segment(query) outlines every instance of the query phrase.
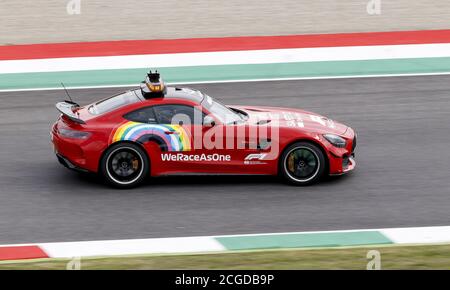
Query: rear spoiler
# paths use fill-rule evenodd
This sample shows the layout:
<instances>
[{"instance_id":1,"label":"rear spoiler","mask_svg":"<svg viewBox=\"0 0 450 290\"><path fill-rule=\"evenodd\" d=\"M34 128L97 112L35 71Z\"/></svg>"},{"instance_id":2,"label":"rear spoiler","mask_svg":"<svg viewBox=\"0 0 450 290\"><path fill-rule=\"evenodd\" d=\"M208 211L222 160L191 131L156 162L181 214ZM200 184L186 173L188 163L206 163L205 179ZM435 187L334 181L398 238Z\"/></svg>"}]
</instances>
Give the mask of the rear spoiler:
<instances>
[{"instance_id":1,"label":"rear spoiler","mask_svg":"<svg viewBox=\"0 0 450 290\"><path fill-rule=\"evenodd\" d=\"M72 111L80 106L76 104L71 102L66 101L64 102L60 102L56 104L56 107L58 111L67 117L71 120L77 123L82 124L87 124L82 120L80 119L78 114L74 113L74 111Z\"/></svg>"}]
</instances>

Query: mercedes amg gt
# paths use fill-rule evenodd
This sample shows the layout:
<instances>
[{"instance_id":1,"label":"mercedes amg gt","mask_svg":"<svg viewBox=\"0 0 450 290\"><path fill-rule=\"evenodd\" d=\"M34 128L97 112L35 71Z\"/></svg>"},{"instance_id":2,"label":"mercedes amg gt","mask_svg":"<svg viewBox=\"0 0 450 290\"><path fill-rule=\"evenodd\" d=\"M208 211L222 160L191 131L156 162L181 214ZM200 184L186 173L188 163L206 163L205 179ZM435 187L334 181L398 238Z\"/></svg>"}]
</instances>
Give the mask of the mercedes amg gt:
<instances>
[{"instance_id":1,"label":"mercedes amg gt","mask_svg":"<svg viewBox=\"0 0 450 290\"><path fill-rule=\"evenodd\" d=\"M187 88L166 86L158 73L150 73L139 87L82 107L70 100L55 104L61 115L52 127L51 136L57 158L66 167L77 171L98 173L110 184L119 188L129 188L139 185L148 177L177 174L253 174L280 175L294 185L307 185L317 182L323 175L340 175L355 169L354 153L356 145L356 134L352 128L323 116L299 109L257 106L226 106L201 91Z\"/></svg>"}]
</instances>

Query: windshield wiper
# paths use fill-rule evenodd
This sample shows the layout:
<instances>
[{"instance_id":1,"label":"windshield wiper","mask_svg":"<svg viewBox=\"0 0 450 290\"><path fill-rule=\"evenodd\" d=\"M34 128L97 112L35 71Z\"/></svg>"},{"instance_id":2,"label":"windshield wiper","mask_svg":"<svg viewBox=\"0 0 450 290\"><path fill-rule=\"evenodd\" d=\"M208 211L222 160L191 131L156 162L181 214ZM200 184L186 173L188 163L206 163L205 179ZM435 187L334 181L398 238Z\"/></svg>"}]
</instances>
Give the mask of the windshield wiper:
<instances>
[{"instance_id":1,"label":"windshield wiper","mask_svg":"<svg viewBox=\"0 0 450 290\"><path fill-rule=\"evenodd\" d=\"M235 108L229 107L227 107L236 113L242 120L245 120L248 116L249 115L245 112L241 110Z\"/></svg>"}]
</instances>

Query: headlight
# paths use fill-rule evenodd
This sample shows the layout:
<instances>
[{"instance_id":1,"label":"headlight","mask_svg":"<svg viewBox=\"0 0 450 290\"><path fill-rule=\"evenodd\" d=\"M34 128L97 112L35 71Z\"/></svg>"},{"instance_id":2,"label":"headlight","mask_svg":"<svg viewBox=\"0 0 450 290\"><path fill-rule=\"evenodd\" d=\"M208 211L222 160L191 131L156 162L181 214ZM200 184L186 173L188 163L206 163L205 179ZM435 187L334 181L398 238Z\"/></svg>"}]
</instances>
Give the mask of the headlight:
<instances>
[{"instance_id":1,"label":"headlight","mask_svg":"<svg viewBox=\"0 0 450 290\"><path fill-rule=\"evenodd\" d=\"M339 136L332 134L324 134L323 137L334 146L340 148L344 148L346 145L346 140L343 138Z\"/></svg>"},{"instance_id":2,"label":"headlight","mask_svg":"<svg viewBox=\"0 0 450 290\"><path fill-rule=\"evenodd\" d=\"M63 137L69 138L80 139L88 139L90 135L90 133L88 132L78 131L61 128L58 129L59 134Z\"/></svg>"}]
</instances>

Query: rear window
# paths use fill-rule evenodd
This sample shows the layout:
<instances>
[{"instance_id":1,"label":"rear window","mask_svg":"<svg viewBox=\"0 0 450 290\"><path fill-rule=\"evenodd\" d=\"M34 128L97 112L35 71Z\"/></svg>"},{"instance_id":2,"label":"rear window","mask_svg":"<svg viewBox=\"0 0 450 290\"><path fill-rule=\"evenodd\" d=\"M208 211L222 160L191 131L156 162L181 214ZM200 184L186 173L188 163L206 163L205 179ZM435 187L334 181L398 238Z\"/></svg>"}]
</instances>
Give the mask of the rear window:
<instances>
[{"instance_id":1,"label":"rear window","mask_svg":"<svg viewBox=\"0 0 450 290\"><path fill-rule=\"evenodd\" d=\"M97 115L112 111L126 105L134 103L140 101L140 99L133 90L128 92L114 96L110 98L103 100L92 105L88 109L91 114Z\"/></svg>"}]
</instances>

